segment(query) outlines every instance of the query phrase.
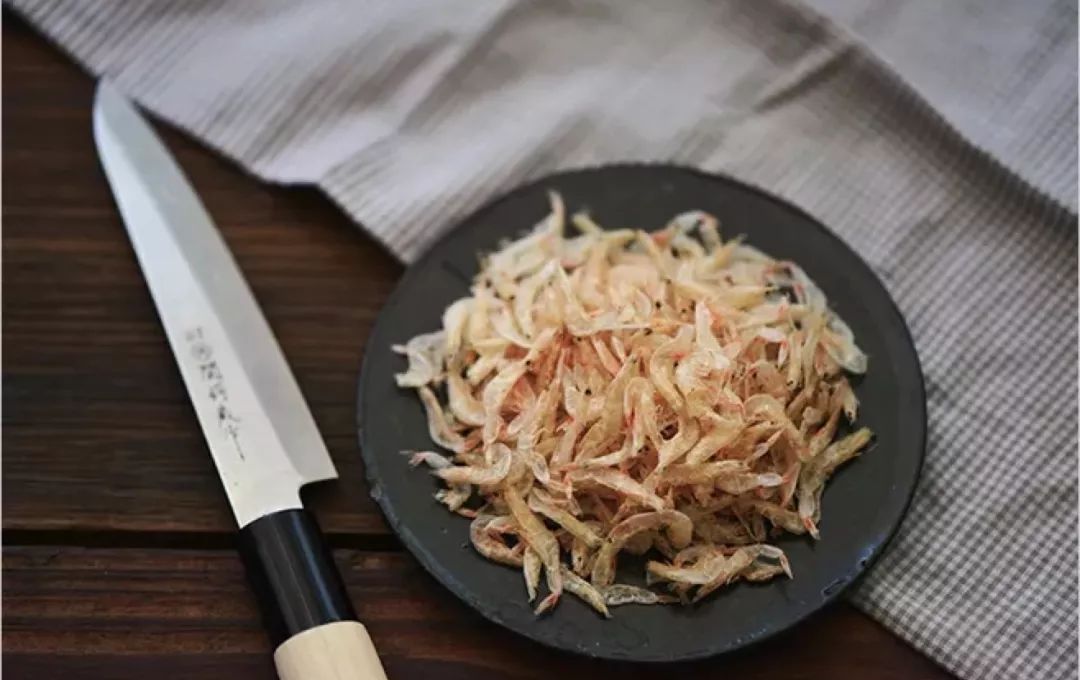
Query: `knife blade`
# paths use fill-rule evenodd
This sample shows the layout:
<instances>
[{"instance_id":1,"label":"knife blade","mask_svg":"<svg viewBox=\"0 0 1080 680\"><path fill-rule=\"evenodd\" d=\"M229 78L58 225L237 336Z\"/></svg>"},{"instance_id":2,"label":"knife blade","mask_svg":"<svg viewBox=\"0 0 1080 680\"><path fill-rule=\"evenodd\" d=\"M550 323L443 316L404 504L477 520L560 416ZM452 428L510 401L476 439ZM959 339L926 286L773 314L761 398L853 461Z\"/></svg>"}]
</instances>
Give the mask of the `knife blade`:
<instances>
[{"instance_id":1,"label":"knife blade","mask_svg":"<svg viewBox=\"0 0 1080 680\"><path fill-rule=\"evenodd\" d=\"M304 484L337 478L336 470L295 379L253 295L212 220L172 156L140 113L109 82L99 83L93 110L93 131L101 162L204 436L240 530L242 556L276 649L275 660L282 678L385 678L373 645L356 616L313 517L303 509L299 491Z\"/></svg>"}]
</instances>

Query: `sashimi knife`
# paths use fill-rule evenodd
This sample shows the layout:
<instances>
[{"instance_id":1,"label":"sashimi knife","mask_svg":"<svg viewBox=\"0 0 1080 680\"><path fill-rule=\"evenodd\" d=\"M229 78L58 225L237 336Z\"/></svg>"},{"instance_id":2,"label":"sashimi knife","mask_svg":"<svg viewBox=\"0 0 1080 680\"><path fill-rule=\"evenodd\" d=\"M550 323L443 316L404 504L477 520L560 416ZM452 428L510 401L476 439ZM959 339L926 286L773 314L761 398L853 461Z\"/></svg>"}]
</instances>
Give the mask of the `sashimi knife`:
<instances>
[{"instance_id":1,"label":"sashimi knife","mask_svg":"<svg viewBox=\"0 0 1080 680\"><path fill-rule=\"evenodd\" d=\"M275 650L273 659L282 680L382 680L386 677L366 628L359 622L314 518L303 508L299 488L309 483L336 478L337 473L294 378L252 294L206 210L170 154L138 111L112 86L103 80L96 91L92 125L100 158L178 366L240 530L240 552Z\"/></svg>"}]
</instances>

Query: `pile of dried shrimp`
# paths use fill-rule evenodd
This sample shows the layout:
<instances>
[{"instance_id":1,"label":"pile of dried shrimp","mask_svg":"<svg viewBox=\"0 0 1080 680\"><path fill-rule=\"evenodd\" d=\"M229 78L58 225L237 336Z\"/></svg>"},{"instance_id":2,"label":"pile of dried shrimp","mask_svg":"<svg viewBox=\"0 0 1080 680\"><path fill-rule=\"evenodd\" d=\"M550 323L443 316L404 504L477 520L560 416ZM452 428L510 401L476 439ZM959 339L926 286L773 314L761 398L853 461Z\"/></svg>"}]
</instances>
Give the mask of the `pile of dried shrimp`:
<instances>
[{"instance_id":1,"label":"pile of dried shrimp","mask_svg":"<svg viewBox=\"0 0 1080 680\"><path fill-rule=\"evenodd\" d=\"M415 337L395 350L408 356L408 369L396 377L399 386L418 390L435 444L452 453L414 452L412 464L426 464L446 485L435 497L451 511L472 518L470 536L474 548L489 560L521 569L530 601L537 599L542 574L548 589L535 611L549 610L567 590L607 617L612 605L696 601L734 580L761 581L791 572L785 553L765 540L783 532L817 536L822 488L835 468L858 455L872 437L865 427L835 441L841 418L853 423L858 403L845 374L864 374L868 363L845 323L830 311L822 291L793 262L777 261L736 239L723 242L715 218L699 211L678 215L663 231L604 230L582 213L570 218L579 233L566 238L562 199L552 194L552 212L531 233L484 258L469 295L446 308L440 331ZM622 552L655 557L646 563L647 585L666 584L662 591L615 582L617 560Z\"/></svg>"}]
</instances>

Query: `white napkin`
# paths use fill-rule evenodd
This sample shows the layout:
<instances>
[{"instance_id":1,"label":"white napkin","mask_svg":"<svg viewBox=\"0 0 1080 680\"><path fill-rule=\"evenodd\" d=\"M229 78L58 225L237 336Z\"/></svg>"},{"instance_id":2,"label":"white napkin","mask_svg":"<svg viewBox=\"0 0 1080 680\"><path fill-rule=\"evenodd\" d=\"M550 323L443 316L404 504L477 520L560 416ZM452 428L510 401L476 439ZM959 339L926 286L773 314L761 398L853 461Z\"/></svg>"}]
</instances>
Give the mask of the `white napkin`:
<instances>
[{"instance_id":1,"label":"white napkin","mask_svg":"<svg viewBox=\"0 0 1080 680\"><path fill-rule=\"evenodd\" d=\"M929 392L930 442L921 485L899 536L852 597L856 604L947 668L966 678L1076 678L1077 532L1076 1L813 0L814 8L794 0L646 2L530 2L510 0L287 1L150 3L14 0L10 3L94 73L107 75L141 103L271 182L316 184L403 260L412 260L457 218L515 184L556 169L627 160L671 160L733 175L793 201L834 229L877 269L909 320L923 363Z\"/></svg>"}]
</instances>

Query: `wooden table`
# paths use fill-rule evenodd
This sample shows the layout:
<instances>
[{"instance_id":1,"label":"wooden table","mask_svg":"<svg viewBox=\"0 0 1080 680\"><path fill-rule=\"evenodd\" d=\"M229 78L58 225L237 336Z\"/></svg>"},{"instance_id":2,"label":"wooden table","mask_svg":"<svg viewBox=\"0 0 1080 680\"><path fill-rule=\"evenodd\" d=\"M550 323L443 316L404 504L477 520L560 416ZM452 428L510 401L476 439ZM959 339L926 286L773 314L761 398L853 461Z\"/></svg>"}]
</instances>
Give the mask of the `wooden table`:
<instances>
[{"instance_id":1,"label":"wooden table","mask_svg":"<svg viewBox=\"0 0 1080 680\"><path fill-rule=\"evenodd\" d=\"M5 14L3 57L3 648L6 679L273 678L270 652L235 554L233 521L96 157L89 128L93 81L9 13ZM401 548L367 495L353 427L356 379L365 337L403 268L316 191L267 186L173 131L164 133L230 244L283 347L341 473L341 481L311 490L309 501L328 535L361 619L369 626L391 678L588 677L610 670L628 678L663 676L761 678L944 678L948 675L846 603L835 606L789 634L728 658L665 669L604 664L554 652L490 624L442 589Z\"/></svg>"}]
</instances>

